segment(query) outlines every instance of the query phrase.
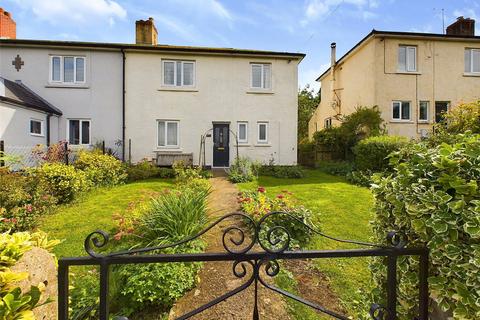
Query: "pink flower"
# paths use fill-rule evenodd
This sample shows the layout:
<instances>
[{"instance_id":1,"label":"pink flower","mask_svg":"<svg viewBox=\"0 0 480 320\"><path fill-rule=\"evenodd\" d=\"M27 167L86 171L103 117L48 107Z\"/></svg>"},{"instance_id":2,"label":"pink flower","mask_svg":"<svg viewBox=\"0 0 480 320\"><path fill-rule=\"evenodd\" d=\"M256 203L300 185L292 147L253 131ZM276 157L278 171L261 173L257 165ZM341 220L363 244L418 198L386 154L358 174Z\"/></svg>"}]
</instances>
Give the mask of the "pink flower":
<instances>
[{"instance_id":1,"label":"pink flower","mask_svg":"<svg viewBox=\"0 0 480 320\"><path fill-rule=\"evenodd\" d=\"M266 189L263 187L258 187L257 191L261 193L265 193Z\"/></svg>"},{"instance_id":2,"label":"pink flower","mask_svg":"<svg viewBox=\"0 0 480 320\"><path fill-rule=\"evenodd\" d=\"M27 204L26 207L27 212L32 212L33 208L32 210L32 205L31 204Z\"/></svg>"}]
</instances>

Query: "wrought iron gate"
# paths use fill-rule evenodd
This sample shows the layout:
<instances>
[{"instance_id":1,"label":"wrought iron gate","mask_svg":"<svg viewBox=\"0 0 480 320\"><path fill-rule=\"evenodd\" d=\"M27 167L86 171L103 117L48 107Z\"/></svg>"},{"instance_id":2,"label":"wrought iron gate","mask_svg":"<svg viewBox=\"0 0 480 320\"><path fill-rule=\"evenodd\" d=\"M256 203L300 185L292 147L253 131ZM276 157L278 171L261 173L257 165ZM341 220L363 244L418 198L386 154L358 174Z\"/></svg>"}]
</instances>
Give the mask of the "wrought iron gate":
<instances>
[{"instance_id":1,"label":"wrought iron gate","mask_svg":"<svg viewBox=\"0 0 480 320\"><path fill-rule=\"evenodd\" d=\"M94 232L86 237L84 244L88 257L64 258L59 259L58 278L58 308L60 320L68 320L69 267L84 265L100 266L100 297L99 312L100 320L108 320L108 305L109 267L113 265L152 263L231 261L233 276L247 280L242 285L176 319L187 319L235 295L254 285L253 320L259 320L257 297L258 286L262 285L272 291L304 304L318 311L337 319L348 320L347 316L330 310L326 307L311 302L270 284L263 278L263 274L269 277L275 277L280 271L279 260L336 258L380 257L387 257L386 305L372 303L370 313L373 320L397 320L397 257L402 256L419 256L419 265L418 320L428 320L428 248L407 248L403 236L395 232L387 233L388 246L334 238L312 228L288 213L282 212L270 212L257 222L243 213L231 213L220 218L197 235L172 244L110 253L98 253L95 248L104 248L109 240L108 234L100 230ZM284 226L268 224L268 219L275 215L284 215L286 219L293 219L304 226L307 232L312 232L330 240L358 245L369 248L342 250L289 251L291 237ZM200 237L214 227L229 219L233 220L232 224L223 230L222 242L225 252L192 254L162 254L157 252L163 249L175 247L184 244Z\"/></svg>"}]
</instances>

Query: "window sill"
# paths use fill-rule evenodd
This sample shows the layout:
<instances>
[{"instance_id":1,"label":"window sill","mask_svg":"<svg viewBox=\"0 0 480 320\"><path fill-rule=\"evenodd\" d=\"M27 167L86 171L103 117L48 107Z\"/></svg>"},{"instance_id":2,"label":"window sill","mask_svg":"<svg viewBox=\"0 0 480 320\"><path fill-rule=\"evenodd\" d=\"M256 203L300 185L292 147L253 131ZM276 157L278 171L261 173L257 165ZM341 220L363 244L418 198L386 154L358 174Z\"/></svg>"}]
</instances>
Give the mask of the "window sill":
<instances>
[{"instance_id":1,"label":"window sill","mask_svg":"<svg viewBox=\"0 0 480 320\"><path fill-rule=\"evenodd\" d=\"M45 135L43 134L38 134L30 133L31 136L38 137L45 137Z\"/></svg>"},{"instance_id":2,"label":"window sill","mask_svg":"<svg viewBox=\"0 0 480 320\"><path fill-rule=\"evenodd\" d=\"M158 148L153 150L153 152L159 153L163 152L168 153L174 153L183 152L183 148L177 147L160 147Z\"/></svg>"},{"instance_id":3,"label":"window sill","mask_svg":"<svg viewBox=\"0 0 480 320\"><path fill-rule=\"evenodd\" d=\"M463 73L463 76L466 77L480 77L480 73Z\"/></svg>"},{"instance_id":4,"label":"window sill","mask_svg":"<svg viewBox=\"0 0 480 320\"><path fill-rule=\"evenodd\" d=\"M90 88L89 85L83 84L70 84L54 83L50 83L45 86L47 88L62 88L81 89L88 89Z\"/></svg>"},{"instance_id":5,"label":"window sill","mask_svg":"<svg viewBox=\"0 0 480 320\"><path fill-rule=\"evenodd\" d=\"M253 146L257 147L271 147L271 144L269 143L258 143Z\"/></svg>"},{"instance_id":6,"label":"window sill","mask_svg":"<svg viewBox=\"0 0 480 320\"><path fill-rule=\"evenodd\" d=\"M421 124L430 124L430 121L426 120L418 120L418 123Z\"/></svg>"},{"instance_id":7,"label":"window sill","mask_svg":"<svg viewBox=\"0 0 480 320\"><path fill-rule=\"evenodd\" d=\"M269 95L268 94L272 95L275 93L271 90L259 90L251 89L246 91L247 94L265 94Z\"/></svg>"},{"instance_id":8,"label":"window sill","mask_svg":"<svg viewBox=\"0 0 480 320\"><path fill-rule=\"evenodd\" d=\"M415 122L411 120L391 120L388 122L393 123L401 123L412 124Z\"/></svg>"},{"instance_id":9,"label":"window sill","mask_svg":"<svg viewBox=\"0 0 480 320\"><path fill-rule=\"evenodd\" d=\"M410 71L412 72L406 71L397 71L396 74L411 75L420 75L423 73L416 71Z\"/></svg>"},{"instance_id":10,"label":"window sill","mask_svg":"<svg viewBox=\"0 0 480 320\"><path fill-rule=\"evenodd\" d=\"M199 90L194 87L170 87L164 86L166 87L162 87L159 89L157 89L157 91L161 91L176 92L198 92Z\"/></svg>"},{"instance_id":11,"label":"window sill","mask_svg":"<svg viewBox=\"0 0 480 320\"><path fill-rule=\"evenodd\" d=\"M240 143L237 145L233 145L236 147L249 147L252 145L248 143Z\"/></svg>"}]
</instances>

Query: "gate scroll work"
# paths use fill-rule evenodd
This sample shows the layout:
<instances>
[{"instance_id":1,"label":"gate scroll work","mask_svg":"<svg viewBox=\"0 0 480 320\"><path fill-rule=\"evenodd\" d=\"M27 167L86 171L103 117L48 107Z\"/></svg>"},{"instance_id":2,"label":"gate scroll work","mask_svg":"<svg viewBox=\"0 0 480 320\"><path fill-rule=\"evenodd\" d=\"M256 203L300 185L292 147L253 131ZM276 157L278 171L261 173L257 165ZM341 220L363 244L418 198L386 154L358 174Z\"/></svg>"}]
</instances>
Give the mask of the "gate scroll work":
<instances>
[{"instance_id":1,"label":"gate scroll work","mask_svg":"<svg viewBox=\"0 0 480 320\"><path fill-rule=\"evenodd\" d=\"M386 305L371 303L370 314L373 320L397 320L397 259L401 256L418 256L420 263L419 270L418 315L415 319L428 320L428 248L407 248L403 235L393 232L387 234L388 246L364 242L334 238L310 227L295 217L285 212L270 212L257 221L242 213L231 213L220 218L198 234L175 243L159 246L107 253L95 251L106 246L109 240L108 234L100 229L85 237L84 247L89 256L60 259L58 271L59 319L65 320L69 318L68 309L69 267L83 265L100 266L100 293L99 314L100 320L109 319L108 303L109 269L110 265L128 264L224 261L232 261L232 272L234 276L245 281L242 285L179 317L176 319L188 319L254 285L253 313L252 320L259 320L258 299L257 292L260 285L276 293L306 305L335 319L349 320L348 316L329 310L328 308L306 300L267 282L264 277L274 278L280 271L279 260L337 258L382 257L387 257ZM275 215L284 215L286 219L292 219L303 225L306 232L311 232L334 241L358 245L366 248L342 250L299 250L289 251L291 237L286 228L280 225L270 225L267 220ZM204 253L160 254L161 250L178 246L197 239L222 222L233 222L223 230L222 242L225 252Z\"/></svg>"}]
</instances>

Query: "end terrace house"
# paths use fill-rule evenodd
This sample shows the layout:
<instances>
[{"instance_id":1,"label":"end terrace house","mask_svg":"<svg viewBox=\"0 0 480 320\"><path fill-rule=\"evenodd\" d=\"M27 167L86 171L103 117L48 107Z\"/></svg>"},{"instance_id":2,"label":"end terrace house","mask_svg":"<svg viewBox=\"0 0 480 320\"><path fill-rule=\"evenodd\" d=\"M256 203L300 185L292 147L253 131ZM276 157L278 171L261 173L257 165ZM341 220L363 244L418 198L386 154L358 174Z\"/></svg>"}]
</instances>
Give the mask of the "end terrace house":
<instances>
[{"instance_id":1,"label":"end terrace house","mask_svg":"<svg viewBox=\"0 0 480 320\"><path fill-rule=\"evenodd\" d=\"M62 112L58 119L58 135L49 140L66 139L69 143L88 146L104 140L111 149L120 140L123 158L127 161L137 162L143 159L154 160L160 165L170 165L174 159L187 159L195 164L213 167L229 167L237 156L247 156L254 160L279 164L297 164L297 111L298 65L305 55L298 53L235 49L162 45L157 43L157 30L152 19L136 21L136 44L124 44L6 39L0 39L0 76L24 84Z\"/></svg>"}]
</instances>

